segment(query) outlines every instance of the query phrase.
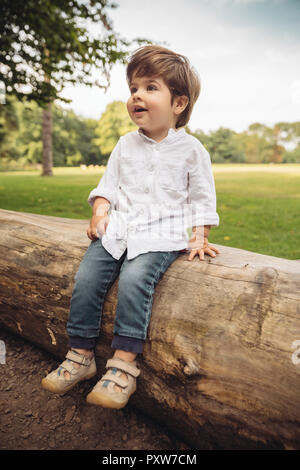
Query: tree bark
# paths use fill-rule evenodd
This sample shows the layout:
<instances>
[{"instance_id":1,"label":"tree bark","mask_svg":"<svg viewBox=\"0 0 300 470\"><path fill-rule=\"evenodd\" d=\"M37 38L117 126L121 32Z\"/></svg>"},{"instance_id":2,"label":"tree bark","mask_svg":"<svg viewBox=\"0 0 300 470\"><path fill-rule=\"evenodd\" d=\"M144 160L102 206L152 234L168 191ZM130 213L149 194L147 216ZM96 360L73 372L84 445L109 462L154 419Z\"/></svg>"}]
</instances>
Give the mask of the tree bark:
<instances>
[{"instance_id":1,"label":"tree bark","mask_svg":"<svg viewBox=\"0 0 300 470\"><path fill-rule=\"evenodd\" d=\"M52 140L52 102L48 102L47 107L43 111L42 135L43 149L43 153L42 172L41 176L52 176L53 174L52 170L53 164Z\"/></svg>"},{"instance_id":2,"label":"tree bark","mask_svg":"<svg viewBox=\"0 0 300 470\"><path fill-rule=\"evenodd\" d=\"M137 382L137 392L130 398L130 403L163 424L194 448L203 449L300 448L300 358L300 263L296 261L267 256L235 248L216 245L221 253L215 258L205 257L205 261L195 259L189 263L187 254L182 254L167 270L155 290L151 320L143 353L137 360L142 373ZM90 242L86 234L88 220L75 220L0 210L0 325L31 341L62 359L67 351L66 326L75 273ZM101 331L96 351L99 378L103 373L106 361L114 352L110 349L117 298L118 279L107 294L104 305Z\"/></svg>"},{"instance_id":3,"label":"tree bark","mask_svg":"<svg viewBox=\"0 0 300 470\"><path fill-rule=\"evenodd\" d=\"M53 170L52 172L53 162L52 137L52 101L49 101L45 108L43 108L42 134L43 152L42 171L41 176L53 176ZM44 79L45 83L50 84L51 76L47 73L46 68L49 64L49 51L44 43L44 58L45 62L44 67L45 68Z\"/></svg>"}]
</instances>

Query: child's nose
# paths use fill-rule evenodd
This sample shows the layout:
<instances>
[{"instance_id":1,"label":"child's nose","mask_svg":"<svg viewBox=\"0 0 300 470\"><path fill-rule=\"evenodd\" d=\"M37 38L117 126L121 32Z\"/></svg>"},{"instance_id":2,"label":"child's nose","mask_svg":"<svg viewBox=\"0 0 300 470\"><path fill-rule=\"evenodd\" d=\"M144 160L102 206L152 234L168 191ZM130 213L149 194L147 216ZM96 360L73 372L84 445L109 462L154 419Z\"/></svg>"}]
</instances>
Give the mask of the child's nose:
<instances>
[{"instance_id":1,"label":"child's nose","mask_svg":"<svg viewBox=\"0 0 300 470\"><path fill-rule=\"evenodd\" d=\"M142 94L141 90L140 89L136 89L138 90L134 91L132 95L134 99L140 98Z\"/></svg>"}]
</instances>

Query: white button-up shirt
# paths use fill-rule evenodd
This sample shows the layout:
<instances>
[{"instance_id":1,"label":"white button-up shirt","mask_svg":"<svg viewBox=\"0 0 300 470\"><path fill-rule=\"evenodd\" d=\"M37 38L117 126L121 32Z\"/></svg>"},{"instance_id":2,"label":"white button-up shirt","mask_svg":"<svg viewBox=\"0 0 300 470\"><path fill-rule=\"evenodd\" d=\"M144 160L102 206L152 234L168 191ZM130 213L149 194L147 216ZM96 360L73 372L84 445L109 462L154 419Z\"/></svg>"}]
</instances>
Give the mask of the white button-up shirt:
<instances>
[{"instance_id":1,"label":"white button-up shirt","mask_svg":"<svg viewBox=\"0 0 300 470\"><path fill-rule=\"evenodd\" d=\"M193 226L219 225L219 217L216 211L216 197L214 180L211 165L210 155L198 139L187 133L183 127L177 131L171 128L167 136L159 143L145 135L141 129L129 133L121 137L110 156L105 172L98 185L89 195L88 202L92 207L96 196L104 197L110 202L109 221L106 231L102 236L102 245L115 259L119 259L127 248L128 260L142 253L153 251L169 251L189 249L189 237L187 229Z\"/></svg>"}]
</instances>

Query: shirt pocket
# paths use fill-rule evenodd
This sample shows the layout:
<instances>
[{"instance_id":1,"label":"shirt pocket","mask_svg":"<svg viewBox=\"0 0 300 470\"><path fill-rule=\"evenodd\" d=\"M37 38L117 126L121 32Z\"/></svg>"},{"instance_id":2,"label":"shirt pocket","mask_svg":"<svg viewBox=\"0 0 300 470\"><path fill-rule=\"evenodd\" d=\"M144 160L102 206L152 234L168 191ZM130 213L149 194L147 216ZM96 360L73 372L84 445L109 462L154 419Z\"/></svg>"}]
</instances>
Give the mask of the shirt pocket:
<instances>
[{"instance_id":1,"label":"shirt pocket","mask_svg":"<svg viewBox=\"0 0 300 470\"><path fill-rule=\"evenodd\" d=\"M184 191L187 187L187 170L181 166L176 165L172 164L167 164L169 165L164 165L159 168L158 180L160 185L163 189L177 191Z\"/></svg>"},{"instance_id":2,"label":"shirt pocket","mask_svg":"<svg viewBox=\"0 0 300 470\"><path fill-rule=\"evenodd\" d=\"M120 183L127 187L132 187L136 186L140 183L143 176L143 172L144 166L141 158L135 158L126 156L121 159L120 174Z\"/></svg>"}]
</instances>

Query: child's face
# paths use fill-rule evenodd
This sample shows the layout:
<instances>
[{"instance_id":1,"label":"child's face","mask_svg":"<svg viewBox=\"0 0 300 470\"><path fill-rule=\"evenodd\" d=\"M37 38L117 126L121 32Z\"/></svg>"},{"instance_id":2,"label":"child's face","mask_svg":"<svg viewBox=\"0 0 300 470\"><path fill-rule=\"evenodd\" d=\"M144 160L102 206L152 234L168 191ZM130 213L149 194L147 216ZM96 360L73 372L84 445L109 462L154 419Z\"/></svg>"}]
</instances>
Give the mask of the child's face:
<instances>
[{"instance_id":1,"label":"child's face","mask_svg":"<svg viewBox=\"0 0 300 470\"><path fill-rule=\"evenodd\" d=\"M144 131L147 136L155 140L160 141L167 135L170 128L175 128L178 113L176 109L176 99L171 106L171 93L162 78L155 77L136 77L134 74L130 87L130 91L131 95L127 103L128 113L135 124ZM139 111L140 108L144 110Z\"/></svg>"}]
</instances>

